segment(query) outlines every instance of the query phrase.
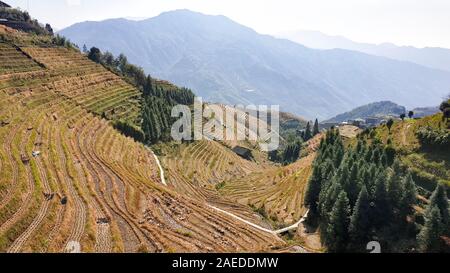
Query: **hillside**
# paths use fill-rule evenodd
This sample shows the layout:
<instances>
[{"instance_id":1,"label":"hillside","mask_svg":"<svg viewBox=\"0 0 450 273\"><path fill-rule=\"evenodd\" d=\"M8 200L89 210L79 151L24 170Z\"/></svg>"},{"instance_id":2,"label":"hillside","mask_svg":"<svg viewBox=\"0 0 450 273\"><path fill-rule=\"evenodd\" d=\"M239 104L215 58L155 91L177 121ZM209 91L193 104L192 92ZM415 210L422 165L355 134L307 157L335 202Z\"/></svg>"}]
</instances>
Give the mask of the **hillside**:
<instances>
[{"instance_id":1,"label":"hillside","mask_svg":"<svg viewBox=\"0 0 450 273\"><path fill-rule=\"evenodd\" d=\"M66 252L73 242L80 243L82 252L222 252L267 251L285 246L285 242L273 233L256 228L208 205L204 199L194 198L179 189L169 176L170 187L164 186L165 180L161 179L158 161L144 145L122 135L112 127L112 121L119 119L133 121L139 119L142 93L118 76L91 61L74 49L58 46L47 36L32 36L0 26L1 41L0 46L0 140L0 167L2 174L0 178L0 252ZM236 211L246 211L244 206L237 206Z\"/></svg>"},{"instance_id":2,"label":"hillside","mask_svg":"<svg viewBox=\"0 0 450 273\"><path fill-rule=\"evenodd\" d=\"M450 85L450 72L436 70L413 64L341 49L331 50L318 50L310 49L290 41L262 35L223 16L210 16L185 10L180 10L161 14L154 18L137 22L123 19L78 23L60 32L81 47L85 44L89 47L94 45L105 51L110 51L116 55L123 52L129 57L130 61L143 67L146 71L154 76L170 80L179 85L192 88L207 101L231 104L242 103L264 104L268 105L279 104L283 112L290 112L309 119L318 118L322 120L365 104L375 101L390 100L400 102L411 109L423 105L436 105L447 92Z\"/></svg>"},{"instance_id":3,"label":"hillside","mask_svg":"<svg viewBox=\"0 0 450 273\"><path fill-rule=\"evenodd\" d=\"M376 128L372 136L380 139L386 144L389 139L398 152L403 163L411 170L416 183L430 194L434 189L438 183L444 184L450 187L450 168L449 147L450 149L449 140L450 130L442 118L442 113L441 113L419 119L408 119L404 121L398 121L393 124L390 134L387 127L383 126ZM427 146L421 142L417 133L426 128L436 132L441 132L442 146Z\"/></svg>"},{"instance_id":4,"label":"hillside","mask_svg":"<svg viewBox=\"0 0 450 273\"><path fill-rule=\"evenodd\" d=\"M114 55L93 47L82 52L64 37L22 32L0 25L0 252L19 253L75 252L96 253L149 253L346 252L367 252L367 241L380 241L384 252L425 252L448 251L444 243L450 233L448 199L445 193L450 188L450 122L450 100L441 104L440 113L422 118L400 120L365 130L349 125L320 132L317 119L314 124L287 112L280 112L281 147L275 154L284 160L274 160L274 154L263 152L257 140L213 140L220 128L227 129L228 115L194 116L194 122L209 126L210 133L201 140L174 141L170 135L172 106L182 104L193 107L194 94L191 90L149 75L124 55ZM346 114L345 119L390 113L396 117L406 109L387 100L358 108ZM238 45L249 43L244 36L257 34L222 17L207 17L211 24L222 21L220 32L234 30L228 34L241 42L225 46L232 52ZM233 126L250 138L259 132L253 128L242 131L248 124L268 125L259 115L244 113L238 107ZM376 58L381 69L368 71L375 78L384 76L381 70L393 68L388 64L407 65L409 71L432 72L420 67ZM205 16L182 11L181 22L186 23ZM226 109L226 105L204 100L203 108ZM291 95L285 99L293 106L310 103ZM335 70L354 53L342 51L344 59L335 60ZM310 56L305 61L324 58L303 47ZM172 55L155 61L159 65L166 65ZM155 29L166 30L167 21L163 20ZM258 44L273 38L254 36ZM374 57L358 53L359 62ZM433 233L429 231L434 223L442 228ZM352 78L351 70L341 71L341 75ZM208 25L193 25L202 32ZM326 107L336 109L337 100ZM276 51L284 51L285 40ZM294 52L299 47L288 42ZM281 96L278 91L268 101ZM178 19L170 25L178 27Z\"/></svg>"},{"instance_id":5,"label":"hillside","mask_svg":"<svg viewBox=\"0 0 450 273\"><path fill-rule=\"evenodd\" d=\"M339 123L349 121L347 120L363 119L371 117L387 117L391 116L394 117L398 117L402 114L406 114L406 108L389 101L384 101L380 102L377 102L362 106L345 113L339 115L324 122L325 123Z\"/></svg>"},{"instance_id":6,"label":"hillside","mask_svg":"<svg viewBox=\"0 0 450 273\"><path fill-rule=\"evenodd\" d=\"M433 47L418 48L410 46L399 46L389 43L385 43L377 45L373 44L355 42L342 36L330 36L317 31L297 31L293 32L283 33L276 36L290 40L311 48L322 49L337 49L335 48L357 51L373 55L385 57L397 60L413 62L425 66L436 69L450 71L450 49L445 48Z\"/></svg>"},{"instance_id":7,"label":"hillside","mask_svg":"<svg viewBox=\"0 0 450 273\"><path fill-rule=\"evenodd\" d=\"M53 34L53 29L48 23L45 27L41 25L37 20L31 18L28 12L17 9L13 9L7 4L0 1L0 25L2 25L16 29L19 29L26 32L40 34Z\"/></svg>"}]
</instances>

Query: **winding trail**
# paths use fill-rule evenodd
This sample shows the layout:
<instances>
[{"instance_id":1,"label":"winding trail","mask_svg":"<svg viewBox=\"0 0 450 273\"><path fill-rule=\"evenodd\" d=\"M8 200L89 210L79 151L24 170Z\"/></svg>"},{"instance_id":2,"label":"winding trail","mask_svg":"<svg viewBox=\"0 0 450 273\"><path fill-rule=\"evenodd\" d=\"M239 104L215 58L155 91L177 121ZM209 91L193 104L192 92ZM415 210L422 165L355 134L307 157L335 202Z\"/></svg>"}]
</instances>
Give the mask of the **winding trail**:
<instances>
[{"instance_id":1,"label":"winding trail","mask_svg":"<svg viewBox=\"0 0 450 273\"><path fill-rule=\"evenodd\" d=\"M216 211L227 215L243 223L251 226L261 231L275 235L278 235L289 231L298 229L301 223L305 222L308 216L309 212L309 209L302 218L296 223L288 227L282 229L276 230L271 230L260 226L244 219L238 216L224 210L218 208L211 205L207 204L208 207ZM160 170L162 184L167 185L164 175L164 171L158 158L154 153L148 146L147 148L153 155L154 156L158 166Z\"/></svg>"},{"instance_id":2,"label":"winding trail","mask_svg":"<svg viewBox=\"0 0 450 273\"><path fill-rule=\"evenodd\" d=\"M227 215L237 220L253 227L261 231L275 235L278 235L287 232L291 230L297 230L301 223L305 222L309 213L309 209L306 213L298 222L288 227L278 230L272 230L264 228L258 225L244 219L231 213L208 204L208 207L212 209Z\"/></svg>"},{"instance_id":3,"label":"winding trail","mask_svg":"<svg viewBox=\"0 0 450 273\"><path fill-rule=\"evenodd\" d=\"M146 146L147 149L153 156L154 157L160 171L161 183L166 186L168 186L165 177L164 170L161 164L159 159L155 153L148 147Z\"/></svg>"},{"instance_id":4,"label":"winding trail","mask_svg":"<svg viewBox=\"0 0 450 273\"><path fill-rule=\"evenodd\" d=\"M405 129L405 126L402 127L402 134L401 132L402 140L402 144L405 146L409 145L408 144L407 137L407 133L411 126L411 124L408 124Z\"/></svg>"}]
</instances>

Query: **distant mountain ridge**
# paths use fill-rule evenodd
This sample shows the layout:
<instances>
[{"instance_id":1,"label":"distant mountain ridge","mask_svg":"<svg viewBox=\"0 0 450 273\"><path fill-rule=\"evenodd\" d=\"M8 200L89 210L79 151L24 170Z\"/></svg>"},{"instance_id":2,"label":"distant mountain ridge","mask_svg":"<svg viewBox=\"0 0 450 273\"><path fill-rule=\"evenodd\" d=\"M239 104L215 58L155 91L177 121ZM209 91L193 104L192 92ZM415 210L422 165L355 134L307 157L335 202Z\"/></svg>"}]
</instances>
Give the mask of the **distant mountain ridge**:
<instances>
[{"instance_id":1,"label":"distant mountain ridge","mask_svg":"<svg viewBox=\"0 0 450 273\"><path fill-rule=\"evenodd\" d=\"M412 110L414 113L414 117L421 117L430 116L436 114L440 112L440 110L438 106L434 106L436 107L419 107Z\"/></svg>"},{"instance_id":2,"label":"distant mountain ridge","mask_svg":"<svg viewBox=\"0 0 450 273\"><path fill-rule=\"evenodd\" d=\"M326 123L336 123L345 122L349 120L359 119L363 119L371 117L380 117L393 116L398 117L402 114L406 114L406 108L389 101L383 101L381 102L377 102L361 106L348 112L339 115L335 117L323 122Z\"/></svg>"},{"instance_id":3,"label":"distant mountain ridge","mask_svg":"<svg viewBox=\"0 0 450 273\"><path fill-rule=\"evenodd\" d=\"M131 21L123 19L114 19L101 22L87 22L76 24L59 32L79 45L96 46L103 50L108 50L116 55L123 52L134 63L138 64L155 77L168 79L178 85L190 87L207 101L231 104L277 104L281 106L281 111L290 112L308 119L324 119L374 101L392 100L412 108L424 105L437 105L450 88L450 72L436 70L413 64L341 49L329 50L314 50L290 41L260 34L223 16L211 16L185 10L164 13L151 19L140 21Z\"/></svg>"},{"instance_id":4,"label":"distant mountain ridge","mask_svg":"<svg viewBox=\"0 0 450 273\"><path fill-rule=\"evenodd\" d=\"M335 48L357 51L373 55L386 57L398 60L412 62L432 68L450 71L450 49L435 47L418 48L410 46L397 46L391 43L376 44L362 43L355 42L342 36L335 36L327 35L317 31L296 31L294 32L288 32L277 35L279 37L288 39L311 48L322 49L337 49Z\"/></svg>"}]
</instances>

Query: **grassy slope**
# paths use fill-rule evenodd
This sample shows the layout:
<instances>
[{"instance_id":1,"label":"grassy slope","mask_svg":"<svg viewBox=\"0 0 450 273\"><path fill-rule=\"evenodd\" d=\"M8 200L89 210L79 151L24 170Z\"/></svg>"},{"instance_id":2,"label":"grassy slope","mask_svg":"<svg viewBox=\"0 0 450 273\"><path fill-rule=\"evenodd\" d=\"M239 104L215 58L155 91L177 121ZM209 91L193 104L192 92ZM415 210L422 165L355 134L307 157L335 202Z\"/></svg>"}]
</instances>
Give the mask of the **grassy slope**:
<instances>
[{"instance_id":1,"label":"grassy slope","mask_svg":"<svg viewBox=\"0 0 450 273\"><path fill-rule=\"evenodd\" d=\"M439 128L445 126L442 120L442 114L438 114L415 120L398 121L393 125L390 135L387 126L381 126L376 129L376 135L386 143L389 138L392 140L394 146L398 151L401 159L404 164L410 168L413 173L416 183L428 191L433 191L436 185L435 181L450 186L450 155L437 150L426 150L422 148L415 134L419 128L430 126L433 128Z\"/></svg>"}]
</instances>

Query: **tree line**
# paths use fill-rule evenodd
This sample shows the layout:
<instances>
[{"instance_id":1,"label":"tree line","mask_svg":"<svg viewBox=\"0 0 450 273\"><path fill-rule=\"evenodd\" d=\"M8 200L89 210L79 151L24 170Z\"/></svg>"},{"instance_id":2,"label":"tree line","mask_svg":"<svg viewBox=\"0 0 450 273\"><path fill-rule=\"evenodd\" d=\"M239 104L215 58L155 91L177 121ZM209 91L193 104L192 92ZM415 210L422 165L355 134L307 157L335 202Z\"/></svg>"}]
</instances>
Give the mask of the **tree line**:
<instances>
[{"instance_id":1,"label":"tree line","mask_svg":"<svg viewBox=\"0 0 450 273\"><path fill-rule=\"evenodd\" d=\"M123 121L116 123L116 128L126 135L133 137L137 140L149 144L153 144L159 141L169 140L171 125L174 120L171 116L171 111L172 107L178 104L189 105L193 105L195 95L190 89L184 88L177 88L165 90L163 86L158 84L150 75L146 75L142 68L129 63L127 57L121 53L116 59L113 54L109 52L102 53L100 49L93 47L89 50L83 45L83 51L87 56L91 60L102 65L108 69L124 78L142 92L142 108L141 112L142 120L138 128L127 122Z\"/></svg>"},{"instance_id":2,"label":"tree line","mask_svg":"<svg viewBox=\"0 0 450 273\"><path fill-rule=\"evenodd\" d=\"M321 143L305 197L305 203L311 210L307 221L318 226L321 232L322 241L330 252L364 252L369 241L379 241L387 251L411 251L416 248L424 252L434 252L443 250L441 236L448 234L448 201L444 186L438 186L425 215L425 222L422 228L414 220L415 213L414 208L418 203L416 186L410 173L401 166L400 161L396 158L395 149L376 140L369 144L366 140L360 139L355 147L345 148L338 130L331 129Z\"/></svg>"},{"instance_id":3,"label":"tree line","mask_svg":"<svg viewBox=\"0 0 450 273\"><path fill-rule=\"evenodd\" d=\"M28 32L34 33L38 35L53 35L53 30L50 24L46 24L45 26L41 26L41 25L37 20L32 18L27 11L23 11L19 9L11 8L8 9L4 8L0 8L0 18L7 20L9 22L26 24L24 25L20 25L14 26L23 31Z\"/></svg>"},{"instance_id":4,"label":"tree line","mask_svg":"<svg viewBox=\"0 0 450 273\"><path fill-rule=\"evenodd\" d=\"M284 134L285 142L281 149L274 151L270 152L268 156L271 161L280 163L286 165L296 162L300 158L301 154L301 150L304 142L306 142L314 137L320 133L319 124L318 119L316 119L314 124L312 127L310 122L308 122L304 130L297 131L297 130L293 133Z\"/></svg>"}]
</instances>

